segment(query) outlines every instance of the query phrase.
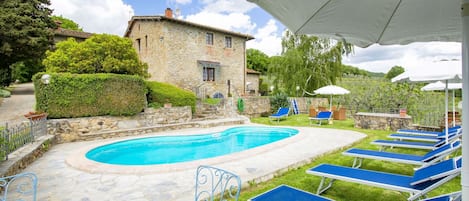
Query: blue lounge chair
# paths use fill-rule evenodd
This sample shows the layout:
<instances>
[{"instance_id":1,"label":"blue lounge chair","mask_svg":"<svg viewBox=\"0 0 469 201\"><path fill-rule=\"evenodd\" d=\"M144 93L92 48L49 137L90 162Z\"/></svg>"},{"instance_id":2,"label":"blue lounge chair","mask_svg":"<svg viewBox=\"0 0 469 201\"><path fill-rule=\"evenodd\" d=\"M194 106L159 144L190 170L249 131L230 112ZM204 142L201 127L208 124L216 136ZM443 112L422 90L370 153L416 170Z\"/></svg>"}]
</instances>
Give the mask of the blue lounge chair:
<instances>
[{"instance_id":1,"label":"blue lounge chair","mask_svg":"<svg viewBox=\"0 0 469 201\"><path fill-rule=\"evenodd\" d=\"M445 130L441 131L442 132L432 131L424 131L420 130L404 129L399 129L398 128L397 133L403 134L416 135L432 136L436 136L441 134L445 134ZM457 131L461 129L461 126L453 126L455 127L448 128L448 132L450 133L454 131Z\"/></svg>"},{"instance_id":2,"label":"blue lounge chair","mask_svg":"<svg viewBox=\"0 0 469 201\"><path fill-rule=\"evenodd\" d=\"M316 194L320 194L328 189L332 186L334 180L340 180L377 187L409 193L410 195L408 199L409 201L417 199L423 196L432 190L460 175L461 169L461 157L447 160L425 167L419 169L415 171L413 176L395 174L383 172L360 169L348 167L325 164L319 165L306 171L309 174L321 176L322 178ZM330 179L329 183L324 187L326 179Z\"/></svg>"},{"instance_id":3,"label":"blue lounge chair","mask_svg":"<svg viewBox=\"0 0 469 201\"><path fill-rule=\"evenodd\" d=\"M442 195L425 199L422 201L461 201L462 199L461 195L462 197L461 191L457 191L459 192L455 192Z\"/></svg>"},{"instance_id":4,"label":"blue lounge chair","mask_svg":"<svg viewBox=\"0 0 469 201\"><path fill-rule=\"evenodd\" d=\"M380 150L382 150L388 147L398 147L407 148L422 149L426 149L433 150L437 148L446 144L446 139L444 138L440 138L439 141L430 143L426 142L407 141L389 140L376 140L370 143L376 145L381 146ZM456 135L450 135L448 138L448 142L452 142L458 139L458 138L463 134L458 132Z\"/></svg>"},{"instance_id":5,"label":"blue lounge chair","mask_svg":"<svg viewBox=\"0 0 469 201\"><path fill-rule=\"evenodd\" d=\"M315 116L317 117L309 117L310 121L310 125L311 124L313 123L311 122L315 120L319 122L318 125L322 125L321 124L323 120L329 121L332 117L332 112L330 111L321 111Z\"/></svg>"},{"instance_id":6,"label":"blue lounge chair","mask_svg":"<svg viewBox=\"0 0 469 201\"><path fill-rule=\"evenodd\" d=\"M277 112L278 113L273 114L270 116L269 117L270 120L276 119L278 123L281 118L286 118L288 116L290 109L291 108L285 107L280 107Z\"/></svg>"},{"instance_id":7,"label":"blue lounge chair","mask_svg":"<svg viewBox=\"0 0 469 201\"><path fill-rule=\"evenodd\" d=\"M417 165L424 167L435 163L444 159L444 158L460 148L462 143L458 140L453 142L433 150L422 156L420 155L415 155L396 153L390 152L386 152L353 148L343 152L343 156L344 155L355 157L352 167L359 168L362 164L363 159L371 159L388 161L402 163Z\"/></svg>"},{"instance_id":8,"label":"blue lounge chair","mask_svg":"<svg viewBox=\"0 0 469 201\"><path fill-rule=\"evenodd\" d=\"M326 198L322 196L317 195L295 188L291 187L287 185L280 185L275 188L257 196L248 200L249 201L333 201L330 199Z\"/></svg>"},{"instance_id":9,"label":"blue lounge chair","mask_svg":"<svg viewBox=\"0 0 469 201\"><path fill-rule=\"evenodd\" d=\"M405 134L397 133L388 135L389 138L391 138L399 140L411 140L420 141L433 142L437 142L441 140L442 138L446 138L446 134L445 132L441 132L436 135L419 135ZM454 130L448 131L448 136L449 138L453 136L454 135L461 135L463 130L459 129L458 130Z\"/></svg>"}]
</instances>

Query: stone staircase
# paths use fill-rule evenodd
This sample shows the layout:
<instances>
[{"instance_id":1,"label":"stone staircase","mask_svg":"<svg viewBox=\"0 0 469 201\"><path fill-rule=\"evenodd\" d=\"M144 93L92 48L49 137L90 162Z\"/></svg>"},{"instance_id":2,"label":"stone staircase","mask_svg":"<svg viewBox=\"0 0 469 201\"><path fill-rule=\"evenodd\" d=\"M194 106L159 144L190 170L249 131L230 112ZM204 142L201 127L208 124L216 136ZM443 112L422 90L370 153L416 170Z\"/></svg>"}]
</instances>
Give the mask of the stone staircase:
<instances>
[{"instance_id":1,"label":"stone staircase","mask_svg":"<svg viewBox=\"0 0 469 201\"><path fill-rule=\"evenodd\" d=\"M223 115L218 111L218 107L215 105L211 105L204 103L201 102L197 104L196 112L193 116L193 121L198 121L216 119L223 118Z\"/></svg>"}]
</instances>

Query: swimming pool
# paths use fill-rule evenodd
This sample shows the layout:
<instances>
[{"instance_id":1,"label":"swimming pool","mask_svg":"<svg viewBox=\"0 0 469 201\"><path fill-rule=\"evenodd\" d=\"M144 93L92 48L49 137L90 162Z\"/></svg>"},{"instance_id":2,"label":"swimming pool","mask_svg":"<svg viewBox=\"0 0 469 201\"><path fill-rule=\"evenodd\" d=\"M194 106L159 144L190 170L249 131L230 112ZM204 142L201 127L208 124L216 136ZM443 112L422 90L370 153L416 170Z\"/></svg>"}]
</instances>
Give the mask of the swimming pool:
<instances>
[{"instance_id":1,"label":"swimming pool","mask_svg":"<svg viewBox=\"0 0 469 201\"><path fill-rule=\"evenodd\" d=\"M91 160L103 163L118 165L145 165L168 164L191 161L215 157L234 153L275 142L298 134L299 130L288 128L252 126L233 127L220 132L195 135L151 137L122 141L97 147L87 152L85 157Z\"/></svg>"}]
</instances>

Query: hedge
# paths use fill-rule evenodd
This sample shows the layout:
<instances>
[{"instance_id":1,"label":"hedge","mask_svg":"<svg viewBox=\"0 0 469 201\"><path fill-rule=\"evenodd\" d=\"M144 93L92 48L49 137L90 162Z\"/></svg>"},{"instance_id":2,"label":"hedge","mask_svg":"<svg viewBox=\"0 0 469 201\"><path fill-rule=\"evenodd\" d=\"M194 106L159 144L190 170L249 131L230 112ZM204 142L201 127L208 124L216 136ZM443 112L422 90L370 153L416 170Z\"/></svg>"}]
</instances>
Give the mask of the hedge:
<instances>
[{"instance_id":1,"label":"hedge","mask_svg":"<svg viewBox=\"0 0 469 201\"><path fill-rule=\"evenodd\" d=\"M127 115L133 115L142 112L146 105L146 88L144 80L141 77L129 75L107 74L81 74L59 73L48 73L50 76L50 83L46 85L41 80L41 76L46 74L42 72L33 76L33 81L35 86L36 104L36 110L42 112L47 112L49 118L63 118L110 115L116 116Z\"/></svg>"},{"instance_id":2,"label":"hedge","mask_svg":"<svg viewBox=\"0 0 469 201\"><path fill-rule=\"evenodd\" d=\"M195 113L196 101L196 97L194 93L190 91L182 89L170 84L157 82L153 81L145 81L146 85L147 85L149 93L148 94L148 100L149 104L158 105L156 106L161 106L166 103L170 103L174 106L191 106L192 112Z\"/></svg>"}]
</instances>

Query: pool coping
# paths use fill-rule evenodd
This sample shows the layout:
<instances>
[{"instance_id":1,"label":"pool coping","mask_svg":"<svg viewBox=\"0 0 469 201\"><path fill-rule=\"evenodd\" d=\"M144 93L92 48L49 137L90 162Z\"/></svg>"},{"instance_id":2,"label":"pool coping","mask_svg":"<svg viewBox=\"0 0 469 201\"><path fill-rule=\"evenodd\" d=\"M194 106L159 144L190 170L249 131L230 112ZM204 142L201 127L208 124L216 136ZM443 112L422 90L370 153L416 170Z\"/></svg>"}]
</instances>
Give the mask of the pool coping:
<instances>
[{"instance_id":1,"label":"pool coping","mask_svg":"<svg viewBox=\"0 0 469 201\"><path fill-rule=\"evenodd\" d=\"M200 135L201 133L210 133L219 132L236 126L230 126L222 126L209 128L191 129L184 129L171 132L155 133L148 135L126 137L117 139L105 140L88 145L76 151L71 156L67 157L65 161L70 167L90 173L124 174L142 175L149 174L159 174L196 169L200 164L213 165L224 163L229 161L233 161L251 157L276 149L280 148L285 146L305 139L306 134L299 129L294 127L280 126L279 127L299 130L299 133L293 136L271 143L257 147L226 155L203 159L185 162L181 162L170 164L146 165L117 165L102 163L88 159L85 155L88 151L94 148L108 144L131 139L135 139L159 136L196 135ZM239 125L239 127L255 126L258 127L270 127L270 126L251 124ZM173 133L173 135L168 135L168 133Z\"/></svg>"}]
</instances>

